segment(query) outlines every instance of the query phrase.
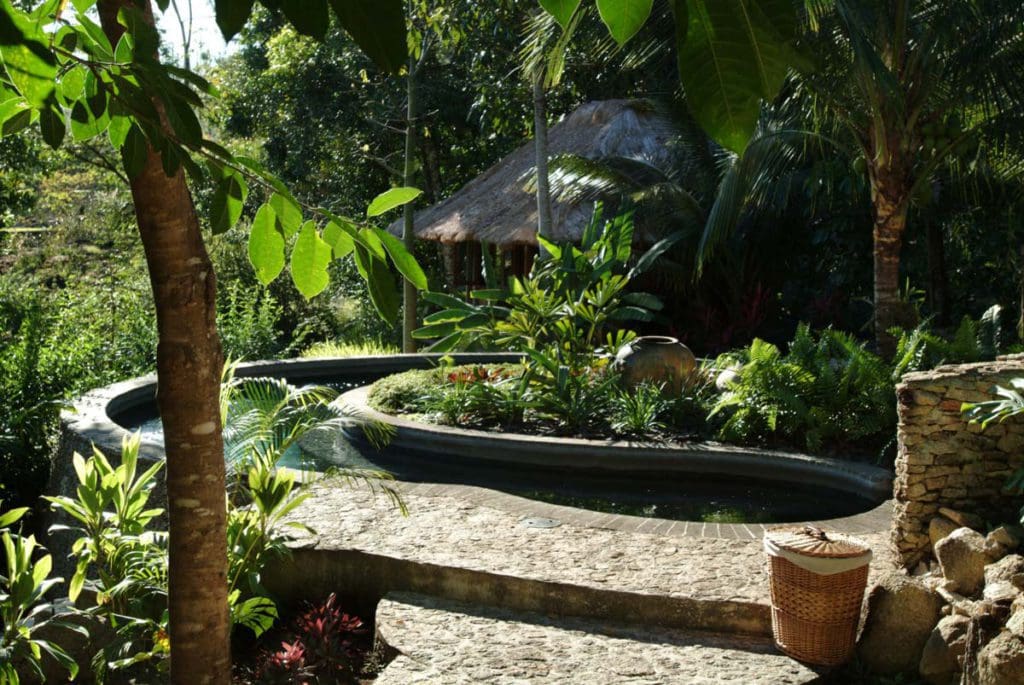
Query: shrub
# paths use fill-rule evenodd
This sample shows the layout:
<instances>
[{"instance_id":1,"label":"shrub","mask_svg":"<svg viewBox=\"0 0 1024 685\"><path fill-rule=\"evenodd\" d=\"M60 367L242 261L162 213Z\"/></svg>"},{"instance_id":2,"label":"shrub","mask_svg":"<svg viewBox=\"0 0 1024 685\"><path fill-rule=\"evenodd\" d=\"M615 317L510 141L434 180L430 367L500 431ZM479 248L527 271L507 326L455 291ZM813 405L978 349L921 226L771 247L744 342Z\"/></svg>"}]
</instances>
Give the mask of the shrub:
<instances>
[{"instance_id":1,"label":"shrub","mask_svg":"<svg viewBox=\"0 0 1024 685\"><path fill-rule=\"evenodd\" d=\"M78 665L66 652L53 642L37 638L34 634L50 626L60 627L82 633L84 629L47 616L55 614L55 607L44 598L54 586L62 582L61 578L49 578L53 560L50 555L37 553L41 550L33 536L25 537L10 530L10 526L18 522L27 511L24 507L5 511L0 506L0 541L3 551L0 578L0 684L17 685L20 681L18 666L30 671L42 681L46 678L42 668L42 655L46 653L68 672L72 680L78 675Z\"/></svg>"},{"instance_id":2,"label":"shrub","mask_svg":"<svg viewBox=\"0 0 1024 685\"><path fill-rule=\"evenodd\" d=\"M653 384L643 383L632 391L617 390L613 399L613 412L611 422L612 429L618 433L630 436L647 436L666 429L666 424L661 420L672 404L664 398L661 387Z\"/></svg>"},{"instance_id":3,"label":"shrub","mask_svg":"<svg viewBox=\"0 0 1024 685\"><path fill-rule=\"evenodd\" d=\"M806 325L800 325L786 355L769 343L757 338L746 350L721 356L716 365L724 369L739 361L743 365L738 377L713 407L710 416L722 415L724 422L718 434L726 441L753 443L780 438L801 444L811 451L860 443L880 447L891 438L896 419L892 373L888 365L848 334L826 329L815 336Z\"/></svg>"}]
</instances>

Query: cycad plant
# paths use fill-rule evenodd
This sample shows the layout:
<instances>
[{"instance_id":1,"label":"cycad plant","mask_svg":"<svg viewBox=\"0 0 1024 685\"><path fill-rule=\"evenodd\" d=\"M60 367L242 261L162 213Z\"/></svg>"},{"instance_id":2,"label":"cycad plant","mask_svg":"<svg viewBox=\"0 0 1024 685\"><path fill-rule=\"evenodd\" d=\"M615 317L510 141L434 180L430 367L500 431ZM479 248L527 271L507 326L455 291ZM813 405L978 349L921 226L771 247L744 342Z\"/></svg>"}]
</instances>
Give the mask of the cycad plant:
<instances>
[{"instance_id":1,"label":"cycad plant","mask_svg":"<svg viewBox=\"0 0 1024 685\"><path fill-rule=\"evenodd\" d=\"M356 422L375 446L383 446L390 436L389 427L377 422L366 420L351 408L337 401L339 393L331 387L316 385L297 387L283 379L268 377L243 377L235 375L235 365L229 363L225 368L221 394L221 416L224 427L225 457L229 472L229 482L245 475L253 464L267 462L274 466L285 455L298 450L298 442L304 437L317 432L336 432L346 423ZM381 477L380 473L372 473L371 477Z\"/></svg>"}]
</instances>

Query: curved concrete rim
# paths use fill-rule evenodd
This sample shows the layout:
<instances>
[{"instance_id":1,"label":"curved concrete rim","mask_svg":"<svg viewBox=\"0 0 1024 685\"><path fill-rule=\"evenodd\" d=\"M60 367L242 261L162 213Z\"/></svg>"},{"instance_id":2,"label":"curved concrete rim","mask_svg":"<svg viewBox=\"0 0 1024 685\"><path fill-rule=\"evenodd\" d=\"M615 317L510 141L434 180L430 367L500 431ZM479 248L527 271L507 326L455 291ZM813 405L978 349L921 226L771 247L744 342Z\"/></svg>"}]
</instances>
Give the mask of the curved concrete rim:
<instances>
[{"instance_id":1,"label":"curved concrete rim","mask_svg":"<svg viewBox=\"0 0 1024 685\"><path fill-rule=\"evenodd\" d=\"M821 485L875 499L890 500L892 476L885 470L865 465L794 453L738 448L712 443L701 443L685 447L670 448L626 442L506 435L424 424L382 414L365 405L365 387L343 395L351 404L361 394L360 410L368 417L386 420L397 428L393 444L423 449L425 439L453 449L490 459L496 445L509 450L521 464L537 464L539 450L554 450L564 459L571 459L575 465L594 464L601 468L637 470L637 453L648 453L652 471L676 470L682 472L751 476ZM780 524L753 527L734 524L707 524L698 533L688 530L687 522L601 513L538 502L486 488L453 484L409 484L402 487L429 488L435 493L477 501L506 510L522 511L592 526L637 530L705 535L712 537L759 537L763 530ZM148 375L97 389L80 397L61 416L62 426L110 456L119 456L123 438L129 431L117 423L117 417L153 408L157 388L156 375ZM298 383L390 373L438 365L441 355L420 354L264 361L241 364L236 372L240 376L276 376ZM883 519L888 519L891 501L885 501L870 511L841 519L818 522L829 527L858 532L878 529ZM518 361L518 354L455 354L455 363L490 363ZM141 458L154 461L166 458L162 442L145 441L140 450ZM319 476L295 470L299 481Z\"/></svg>"},{"instance_id":2,"label":"curved concrete rim","mask_svg":"<svg viewBox=\"0 0 1024 685\"><path fill-rule=\"evenodd\" d=\"M464 353L452 355L428 354L405 354L350 357L255 361L239 364L234 374L241 377L268 376L285 378L292 382L302 383L349 377L360 378L375 374L386 375L416 368L430 368L440 364L442 357L452 357L457 364L488 363L512 363L521 359L523 355L507 353ZM157 382L156 374L150 374L93 390L73 400L71 408L61 412L62 429L79 435L107 454L119 454L123 438L128 430L117 422L117 417L145 409L152 409L155 405ZM144 441L140 449L140 457L153 460L162 460L165 456L162 442Z\"/></svg>"},{"instance_id":3,"label":"curved concrete rim","mask_svg":"<svg viewBox=\"0 0 1024 685\"><path fill-rule=\"evenodd\" d=\"M572 469L593 469L628 474L692 473L747 477L762 480L793 482L848 492L874 501L891 496L892 478L888 471L870 465L793 452L737 447L711 442L696 442L684 444L657 444L617 440L601 440L500 433L426 423L380 412L369 406L367 399L370 386L364 386L343 394L341 399L366 418L388 424L395 430L390 445L422 452L433 452L469 460ZM359 430L346 430L350 436L359 437Z\"/></svg>"}]
</instances>

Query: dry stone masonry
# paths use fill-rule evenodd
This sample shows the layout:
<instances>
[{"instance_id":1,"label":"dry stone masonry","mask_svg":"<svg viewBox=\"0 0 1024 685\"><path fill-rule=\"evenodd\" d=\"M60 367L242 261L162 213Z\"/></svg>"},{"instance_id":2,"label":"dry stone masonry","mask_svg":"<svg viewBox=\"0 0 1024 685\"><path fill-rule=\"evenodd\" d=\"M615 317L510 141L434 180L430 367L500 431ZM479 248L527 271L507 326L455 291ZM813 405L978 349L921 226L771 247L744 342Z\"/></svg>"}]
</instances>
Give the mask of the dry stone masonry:
<instances>
[{"instance_id":1,"label":"dry stone masonry","mask_svg":"<svg viewBox=\"0 0 1024 685\"><path fill-rule=\"evenodd\" d=\"M1017 418L982 429L980 425L968 425L961 412L962 403L991 400L994 385L1007 385L1012 378L1024 376L1024 355L1012 355L993 362L939 367L931 371L907 374L897 389L899 419L898 448L894 486L895 504L892 542L899 559L905 567L912 567L931 553L933 538L943 537L948 531L938 531L932 522L940 513L948 518L960 511L973 512L993 522L1016 520L1021 500L1004 489L1008 476L1024 464L1024 422Z\"/></svg>"}]
</instances>

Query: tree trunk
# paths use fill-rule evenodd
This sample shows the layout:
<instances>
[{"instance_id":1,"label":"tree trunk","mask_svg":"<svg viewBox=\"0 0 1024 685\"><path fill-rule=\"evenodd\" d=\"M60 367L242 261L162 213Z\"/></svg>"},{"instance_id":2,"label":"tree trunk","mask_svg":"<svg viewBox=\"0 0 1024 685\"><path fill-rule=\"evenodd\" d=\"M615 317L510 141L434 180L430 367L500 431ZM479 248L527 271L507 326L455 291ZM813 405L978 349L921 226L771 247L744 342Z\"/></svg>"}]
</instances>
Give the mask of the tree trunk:
<instances>
[{"instance_id":1,"label":"tree trunk","mask_svg":"<svg viewBox=\"0 0 1024 685\"><path fill-rule=\"evenodd\" d=\"M142 172L130 184L155 301L159 338L157 354L158 388L157 400L165 434L169 528L169 587L171 682L178 684L208 683L227 684L231 679L227 585L225 471L219 409L220 378L224 359L216 326L216 278L204 244L193 202L181 169L172 178L165 175L159 154L151 149ZM99 0L102 28L114 46L124 30L117 21L117 12L132 0ZM149 0L134 2L150 22L154 21ZM169 129L159 100L154 102Z\"/></svg>"},{"instance_id":2,"label":"tree trunk","mask_svg":"<svg viewBox=\"0 0 1024 685\"><path fill-rule=\"evenodd\" d=\"M534 125L536 163L536 192L538 216L538 235L550 240L552 235L552 211L549 186L548 161L548 140L546 102L546 96L544 88L544 71L541 67L533 77Z\"/></svg>"},{"instance_id":3,"label":"tree trunk","mask_svg":"<svg viewBox=\"0 0 1024 685\"><path fill-rule=\"evenodd\" d=\"M413 184L414 166L416 94L415 83L417 66L415 61L411 56L408 63L407 86L407 106L405 152L403 175L403 185L410 188ZM403 353L414 353L417 349L412 333L417 327L417 291L413 283L403 278ZM403 240L405 248L411 255L414 251L415 241L413 203L407 203L403 209L404 224L403 229Z\"/></svg>"},{"instance_id":4,"label":"tree trunk","mask_svg":"<svg viewBox=\"0 0 1024 685\"><path fill-rule=\"evenodd\" d=\"M880 354L888 357L894 355L896 339L888 332L892 327L906 323L905 308L900 298L900 263L903 234L905 229L907 212L905 199L906 190L892 178L874 176L872 183L872 199L874 207L873 254L874 266L875 334Z\"/></svg>"},{"instance_id":5,"label":"tree trunk","mask_svg":"<svg viewBox=\"0 0 1024 685\"><path fill-rule=\"evenodd\" d=\"M1018 337L1020 341L1024 342L1024 243L1020 245L1019 274L1020 299L1019 308L1019 317L1017 329Z\"/></svg>"},{"instance_id":6,"label":"tree trunk","mask_svg":"<svg viewBox=\"0 0 1024 685\"><path fill-rule=\"evenodd\" d=\"M934 221L929 221L927 227L927 243L929 280L928 299L932 315L936 317L936 324L944 327L950 325L950 307L948 278L945 261L944 238L942 225Z\"/></svg>"}]
</instances>

